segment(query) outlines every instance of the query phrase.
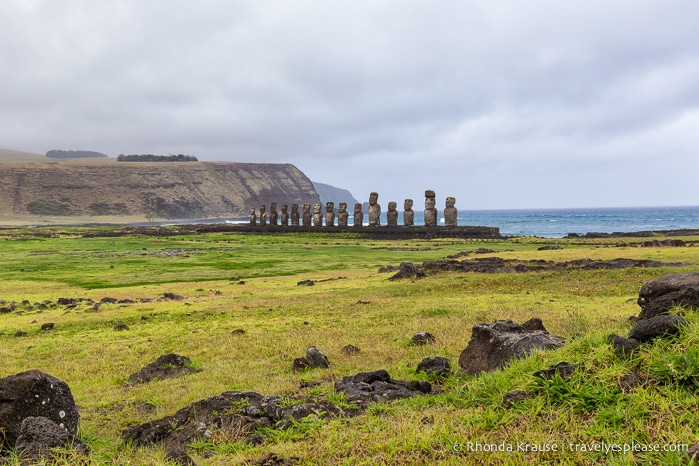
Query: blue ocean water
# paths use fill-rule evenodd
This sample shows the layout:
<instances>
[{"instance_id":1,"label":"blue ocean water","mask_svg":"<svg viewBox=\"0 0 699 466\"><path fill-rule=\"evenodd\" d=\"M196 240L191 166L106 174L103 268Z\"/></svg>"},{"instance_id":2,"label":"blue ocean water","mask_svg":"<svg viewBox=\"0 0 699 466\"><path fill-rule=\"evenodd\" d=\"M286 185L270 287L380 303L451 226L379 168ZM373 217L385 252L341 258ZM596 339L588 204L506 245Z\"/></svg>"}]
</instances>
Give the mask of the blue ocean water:
<instances>
[{"instance_id":1,"label":"blue ocean water","mask_svg":"<svg viewBox=\"0 0 699 466\"><path fill-rule=\"evenodd\" d=\"M650 207L628 208L589 208L567 209L521 210L485 210L459 211L458 225L474 225L499 227L503 236L516 236L563 237L570 233L584 234L590 232L599 232L603 233L669 230L688 228L699 229L699 205L690 207ZM416 211L416 224L422 224L422 213L418 216Z\"/></svg>"}]
</instances>

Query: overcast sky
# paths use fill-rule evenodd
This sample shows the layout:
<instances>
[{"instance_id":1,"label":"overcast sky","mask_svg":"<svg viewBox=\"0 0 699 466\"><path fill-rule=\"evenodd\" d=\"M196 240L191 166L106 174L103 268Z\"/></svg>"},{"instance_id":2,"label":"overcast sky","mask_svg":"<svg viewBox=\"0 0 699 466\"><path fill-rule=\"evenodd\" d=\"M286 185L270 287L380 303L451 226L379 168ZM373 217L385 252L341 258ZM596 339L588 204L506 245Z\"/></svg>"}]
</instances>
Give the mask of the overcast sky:
<instances>
[{"instance_id":1,"label":"overcast sky","mask_svg":"<svg viewBox=\"0 0 699 466\"><path fill-rule=\"evenodd\" d=\"M422 209L425 189L435 189L440 209L446 196L456 196L458 209L699 205L699 3L695 0L443 0L439 1L395 0L191 0L123 0L106 2L90 0L2 0L0 6L0 148L43 153L51 149L95 150L115 156L121 153L191 154L205 161L292 163L316 181L348 189L362 202L375 190L381 205L414 197L416 208Z\"/></svg>"}]
</instances>

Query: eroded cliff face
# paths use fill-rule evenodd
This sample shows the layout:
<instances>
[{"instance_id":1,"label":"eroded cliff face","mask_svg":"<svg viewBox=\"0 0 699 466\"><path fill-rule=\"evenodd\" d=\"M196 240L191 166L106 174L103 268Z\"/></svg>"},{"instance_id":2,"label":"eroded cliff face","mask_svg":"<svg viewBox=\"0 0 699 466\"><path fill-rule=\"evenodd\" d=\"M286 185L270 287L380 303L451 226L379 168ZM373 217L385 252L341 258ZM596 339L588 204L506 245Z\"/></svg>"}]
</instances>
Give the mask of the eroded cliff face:
<instances>
[{"instance_id":1,"label":"eroded cliff face","mask_svg":"<svg viewBox=\"0 0 699 466\"><path fill-rule=\"evenodd\" d=\"M312 183L304 173L291 164L272 164L205 162L171 163L121 162L91 162L0 163L0 215L142 215L155 219L183 219L229 217L248 217L251 208L258 210L260 205L274 203L318 203L319 198Z\"/></svg>"}]
</instances>

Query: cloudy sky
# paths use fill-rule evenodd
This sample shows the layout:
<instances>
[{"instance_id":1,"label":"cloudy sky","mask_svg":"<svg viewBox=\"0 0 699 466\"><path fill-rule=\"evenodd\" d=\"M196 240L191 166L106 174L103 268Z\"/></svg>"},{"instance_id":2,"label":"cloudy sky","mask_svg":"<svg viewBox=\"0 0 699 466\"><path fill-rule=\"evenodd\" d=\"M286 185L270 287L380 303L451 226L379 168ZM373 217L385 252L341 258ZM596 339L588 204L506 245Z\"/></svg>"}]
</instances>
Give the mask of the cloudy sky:
<instances>
[{"instance_id":1,"label":"cloudy sky","mask_svg":"<svg viewBox=\"0 0 699 466\"><path fill-rule=\"evenodd\" d=\"M314 180L349 189L361 201L377 190L381 204L410 197L422 208L425 188L436 190L440 208L446 196L456 196L459 210L484 209L665 205L699 205L699 3L695 0L443 0L436 2L412 0L124 0L105 2L89 0L3 0L0 4L0 148L43 153L50 149L96 150L114 156L123 153L192 154L205 161L292 163Z\"/></svg>"}]
</instances>

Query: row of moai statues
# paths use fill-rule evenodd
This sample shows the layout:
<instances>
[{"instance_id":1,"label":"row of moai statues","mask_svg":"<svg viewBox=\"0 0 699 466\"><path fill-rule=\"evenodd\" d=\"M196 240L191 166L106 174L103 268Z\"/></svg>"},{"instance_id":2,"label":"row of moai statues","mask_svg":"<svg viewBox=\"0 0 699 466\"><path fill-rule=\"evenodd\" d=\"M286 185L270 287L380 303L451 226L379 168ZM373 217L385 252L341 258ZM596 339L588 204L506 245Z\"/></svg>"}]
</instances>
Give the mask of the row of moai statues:
<instances>
[{"instance_id":1,"label":"row of moai statues","mask_svg":"<svg viewBox=\"0 0 699 466\"><path fill-rule=\"evenodd\" d=\"M299 204L292 204L290 214L288 210L288 204L281 204L281 216L277 210L277 203L271 202L269 215L265 205L260 206L259 217L253 207L250 211L250 225L258 225L307 226L335 226L336 217L335 213L334 202L327 202L325 213L321 213L321 204L304 204L302 213L299 213ZM436 202L436 196L434 191L428 189L425 194L424 226L438 226L438 211L435 206ZM368 220L368 226L380 226L381 207L378 203L378 193L372 192L369 197ZM454 197L447 197L444 218L446 226L457 226L457 211ZM403 226L414 226L413 199L404 199ZM348 226L349 215L346 202L339 202L337 217L337 226L342 227ZM388 226L398 226L398 219L397 202L392 201L388 203L387 220ZM356 203L354 207L354 226L359 227L363 226L364 215L362 203Z\"/></svg>"}]
</instances>

